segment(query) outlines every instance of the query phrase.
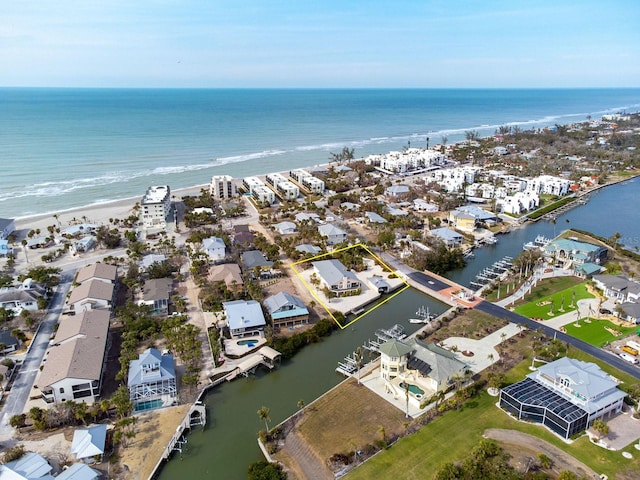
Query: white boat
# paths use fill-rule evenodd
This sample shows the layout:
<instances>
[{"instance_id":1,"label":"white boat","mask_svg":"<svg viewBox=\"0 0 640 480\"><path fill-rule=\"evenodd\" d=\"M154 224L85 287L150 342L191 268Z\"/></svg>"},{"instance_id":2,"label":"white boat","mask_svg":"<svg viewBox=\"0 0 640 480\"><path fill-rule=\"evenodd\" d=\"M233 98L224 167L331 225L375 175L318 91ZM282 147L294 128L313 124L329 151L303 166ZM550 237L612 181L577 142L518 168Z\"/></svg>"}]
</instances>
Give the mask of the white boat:
<instances>
[{"instance_id":1,"label":"white boat","mask_svg":"<svg viewBox=\"0 0 640 480\"><path fill-rule=\"evenodd\" d=\"M434 315L430 314L429 309L423 305L416 312L416 316L419 318L410 318L408 323L419 324L424 324L428 323L436 317Z\"/></svg>"},{"instance_id":2,"label":"white boat","mask_svg":"<svg viewBox=\"0 0 640 480\"><path fill-rule=\"evenodd\" d=\"M523 246L523 250L542 250L551 240L539 234L534 241L527 242Z\"/></svg>"}]
</instances>

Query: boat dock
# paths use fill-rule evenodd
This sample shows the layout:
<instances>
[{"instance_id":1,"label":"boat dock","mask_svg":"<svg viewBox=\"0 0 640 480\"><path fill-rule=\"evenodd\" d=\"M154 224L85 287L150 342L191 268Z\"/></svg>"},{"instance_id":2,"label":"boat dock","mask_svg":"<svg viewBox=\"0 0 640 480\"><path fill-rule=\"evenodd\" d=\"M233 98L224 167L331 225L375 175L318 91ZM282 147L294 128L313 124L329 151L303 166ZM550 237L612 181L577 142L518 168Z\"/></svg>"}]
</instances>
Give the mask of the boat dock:
<instances>
[{"instance_id":1,"label":"boat dock","mask_svg":"<svg viewBox=\"0 0 640 480\"><path fill-rule=\"evenodd\" d=\"M183 421L179 424L175 432L164 451L161 461L168 459L173 452L181 452L187 443L186 431L192 429L197 426L204 426L206 423L206 408L202 402L196 402L189 410Z\"/></svg>"},{"instance_id":2,"label":"boat dock","mask_svg":"<svg viewBox=\"0 0 640 480\"><path fill-rule=\"evenodd\" d=\"M496 262L489 267L486 268L476 275L475 280L470 282L470 286L478 290L505 274L513 265L513 258L509 256L505 256L504 258Z\"/></svg>"},{"instance_id":3,"label":"boat dock","mask_svg":"<svg viewBox=\"0 0 640 480\"><path fill-rule=\"evenodd\" d=\"M407 337L402 326L396 323L394 326L388 329L379 329L375 331L376 340L369 339L363 344L361 348L372 353L379 353L379 349L380 345L392 339L396 339L401 340ZM338 362L338 366L335 371L348 377L358 370L358 361L357 354L355 351L345 357L343 361ZM362 359L360 359L361 367L363 366Z\"/></svg>"}]
</instances>

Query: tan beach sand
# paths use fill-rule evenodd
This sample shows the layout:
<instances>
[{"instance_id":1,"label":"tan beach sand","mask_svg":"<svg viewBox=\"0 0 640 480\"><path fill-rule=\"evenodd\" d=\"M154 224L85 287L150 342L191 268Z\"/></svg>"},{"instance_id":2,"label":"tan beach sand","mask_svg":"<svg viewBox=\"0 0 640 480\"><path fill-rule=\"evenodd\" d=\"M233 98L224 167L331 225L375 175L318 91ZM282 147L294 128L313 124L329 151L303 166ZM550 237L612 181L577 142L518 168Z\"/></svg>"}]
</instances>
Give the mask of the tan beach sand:
<instances>
[{"instance_id":1,"label":"tan beach sand","mask_svg":"<svg viewBox=\"0 0 640 480\"><path fill-rule=\"evenodd\" d=\"M142 199L144 192L141 192L140 197L131 198L104 203L85 206L59 213L57 220L52 214L40 215L19 218L15 221L17 237L19 241L23 239L30 230L40 229L43 235L47 234L47 227L53 225L57 227L64 228L74 224L85 223L93 223L98 225L109 224L109 219L122 219L128 217L134 213L133 207ZM184 196L193 195L198 195L202 188L208 189L208 185L205 184L181 189L173 190L171 195L178 199Z\"/></svg>"}]
</instances>

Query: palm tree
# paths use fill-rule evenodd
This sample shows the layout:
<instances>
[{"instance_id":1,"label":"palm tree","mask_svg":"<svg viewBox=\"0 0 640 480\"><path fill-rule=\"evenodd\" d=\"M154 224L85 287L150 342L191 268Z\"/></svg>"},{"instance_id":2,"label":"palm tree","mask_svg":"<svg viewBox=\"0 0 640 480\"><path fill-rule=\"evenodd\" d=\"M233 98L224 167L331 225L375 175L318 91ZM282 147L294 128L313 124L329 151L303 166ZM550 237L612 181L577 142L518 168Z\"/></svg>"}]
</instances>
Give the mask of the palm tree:
<instances>
[{"instance_id":1,"label":"palm tree","mask_svg":"<svg viewBox=\"0 0 640 480\"><path fill-rule=\"evenodd\" d=\"M595 420L594 421L592 425L593 429L598 433L598 441L603 437L605 437L609 432L609 427L607 423L606 423L601 419L599 418Z\"/></svg>"},{"instance_id":2,"label":"palm tree","mask_svg":"<svg viewBox=\"0 0 640 480\"><path fill-rule=\"evenodd\" d=\"M409 385L405 380L404 385L406 402L406 418L409 418Z\"/></svg>"},{"instance_id":3,"label":"palm tree","mask_svg":"<svg viewBox=\"0 0 640 480\"><path fill-rule=\"evenodd\" d=\"M270 409L265 406L262 406L257 412L259 418L265 422L265 428L267 432L269 431L269 427L268 422L270 422Z\"/></svg>"},{"instance_id":4,"label":"palm tree","mask_svg":"<svg viewBox=\"0 0 640 480\"><path fill-rule=\"evenodd\" d=\"M357 371L357 380L359 386L360 384L360 371L363 361L363 351L362 347L358 347L355 353L355 360Z\"/></svg>"}]
</instances>

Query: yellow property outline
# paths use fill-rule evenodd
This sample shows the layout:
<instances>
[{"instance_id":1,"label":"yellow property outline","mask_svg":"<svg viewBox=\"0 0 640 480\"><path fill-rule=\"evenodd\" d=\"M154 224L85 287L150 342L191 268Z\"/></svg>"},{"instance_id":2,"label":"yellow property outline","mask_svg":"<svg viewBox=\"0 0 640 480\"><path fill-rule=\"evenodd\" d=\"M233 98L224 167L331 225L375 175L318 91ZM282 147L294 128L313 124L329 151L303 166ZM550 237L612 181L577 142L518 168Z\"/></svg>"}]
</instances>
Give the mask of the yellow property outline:
<instances>
[{"instance_id":1,"label":"yellow property outline","mask_svg":"<svg viewBox=\"0 0 640 480\"><path fill-rule=\"evenodd\" d=\"M341 329L345 329L377 308L386 303L410 287L406 280L399 274L387 265L364 244L359 243L354 245L349 246L333 251L329 253L325 253L290 264L289 265L311 294L320 304L339 327ZM298 265L335 254L343 251L357 247L361 247L376 261L403 282L405 286L384 300L378 303L372 308L357 316L351 321L344 326L337 320L332 312L322 299L316 294L314 290L304 279L296 267Z\"/></svg>"}]
</instances>

